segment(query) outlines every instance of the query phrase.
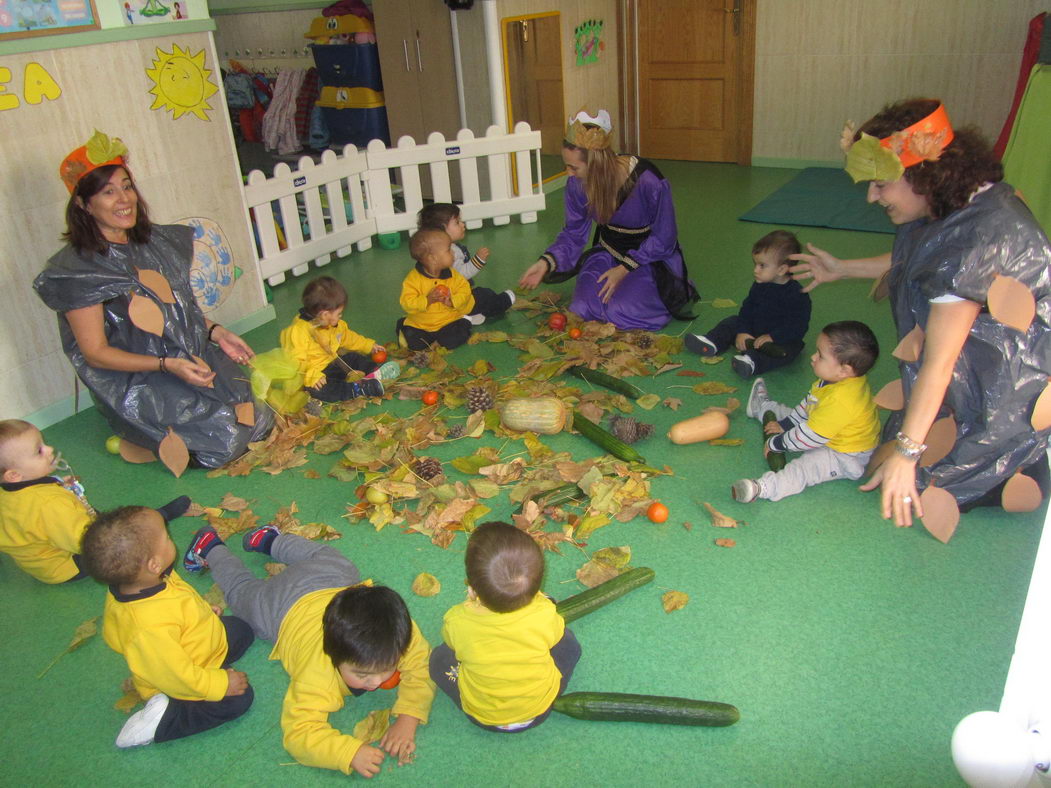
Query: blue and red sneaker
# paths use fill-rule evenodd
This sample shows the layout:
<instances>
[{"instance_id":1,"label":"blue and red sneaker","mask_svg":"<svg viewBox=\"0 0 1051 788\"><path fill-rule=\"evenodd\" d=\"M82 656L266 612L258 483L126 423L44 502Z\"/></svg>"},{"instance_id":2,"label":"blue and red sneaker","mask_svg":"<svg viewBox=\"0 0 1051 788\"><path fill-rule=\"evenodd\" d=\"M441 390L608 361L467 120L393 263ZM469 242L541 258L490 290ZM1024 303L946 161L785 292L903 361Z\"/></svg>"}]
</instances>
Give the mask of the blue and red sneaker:
<instances>
[{"instance_id":1,"label":"blue and red sneaker","mask_svg":"<svg viewBox=\"0 0 1051 788\"><path fill-rule=\"evenodd\" d=\"M214 547L224 543L212 526L208 525L198 530L193 536L183 559L183 566L187 571L195 573L203 571L208 566L206 558L208 552Z\"/></svg>"},{"instance_id":2,"label":"blue and red sneaker","mask_svg":"<svg viewBox=\"0 0 1051 788\"><path fill-rule=\"evenodd\" d=\"M270 555L270 550L274 540L280 533L279 529L270 523L259 527L248 532L244 535L242 544L245 551L252 552L257 552Z\"/></svg>"}]
</instances>

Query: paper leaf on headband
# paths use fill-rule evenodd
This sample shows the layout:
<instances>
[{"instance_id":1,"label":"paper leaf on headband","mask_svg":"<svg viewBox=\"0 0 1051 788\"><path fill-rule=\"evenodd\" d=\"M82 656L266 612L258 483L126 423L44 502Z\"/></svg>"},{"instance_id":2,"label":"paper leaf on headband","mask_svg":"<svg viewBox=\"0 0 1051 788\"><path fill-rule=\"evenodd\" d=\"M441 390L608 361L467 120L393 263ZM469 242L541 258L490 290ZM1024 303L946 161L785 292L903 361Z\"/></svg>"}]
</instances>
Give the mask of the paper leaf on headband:
<instances>
[{"instance_id":1,"label":"paper leaf on headband","mask_svg":"<svg viewBox=\"0 0 1051 788\"><path fill-rule=\"evenodd\" d=\"M177 303L170 285L166 277L158 271L150 269L136 269L139 282L144 286L152 290L157 297L164 303L172 304Z\"/></svg>"},{"instance_id":2,"label":"paper leaf on headband","mask_svg":"<svg viewBox=\"0 0 1051 788\"><path fill-rule=\"evenodd\" d=\"M947 129L942 129L932 132L915 131L909 138L908 147L912 153L927 161L937 161L944 147L947 134Z\"/></svg>"},{"instance_id":3,"label":"paper leaf on headband","mask_svg":"<svg viewBox=\"0 0 1051 788\"><path fill-rule=\"evenodd\" d=\"M188 466L189 460L188 448L182 438L169 427L168 433L161 441L158 447L158 454L162 462L178 479Z\"/></svg>"},{"instance_id":4,"label":"paper leaf on headband","mask_svg":"<svg viewBox=\"0 0 1051 788\"><path fill-rule=\"evenodd\" d=\"M126 155L128 150L126 146L120 138L112 138L96 129L85 145L87 157L90 162L97 165L120 156Z\"/></svg>"},{"instance_id":5,"label":"paper leaf on headband","mask_svg":"<svg viewBox=\"0 0 1051 788\"><path fill-rule=\"evenodd\" d=\"M891 150L882 146L879 140L870 135L862 133L861 138L852 145L847 153L845 170L855 183L870 180L897 181L905 171L899 157Z\"/></svg>"},{"instance_id":6,"label":"paper leaf on headband","mask_svg":"<svg viewBox=\"0 0 1051 788\"><path fill-rule=\"evenodd\" d=\"M128 313L132 323L139 329L162 337L164 328L164 316L159 306L150 299L138 294L133 294L128 307Z\"/></svg>"},{"instance_id":7,"label":"paper leaf on headband","mask_svg":"<svg viewBox=\"0 0 1051 788\"><path fill-rule=\"evenodd\" d=\"M848 152L855 141L854 139L856 132L856 125L853 121L847 120L841 133L840 143L840 147L844 154Z\"/></svg>"}]
</instances>

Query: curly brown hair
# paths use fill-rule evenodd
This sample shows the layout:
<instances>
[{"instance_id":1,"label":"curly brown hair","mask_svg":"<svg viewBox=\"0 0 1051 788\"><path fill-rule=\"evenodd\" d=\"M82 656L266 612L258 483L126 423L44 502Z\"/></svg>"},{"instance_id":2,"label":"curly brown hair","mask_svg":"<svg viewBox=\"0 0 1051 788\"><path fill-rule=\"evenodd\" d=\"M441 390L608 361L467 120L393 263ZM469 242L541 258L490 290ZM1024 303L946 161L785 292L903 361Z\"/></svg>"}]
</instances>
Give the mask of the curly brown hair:
<instances>
[{"instance_id":1,"label":"curly brown hair","mask_svg":"<svg viewBox=\"0 0 1051 788\"><path fill-rule=\"evenodd\" d=\"M983 135L974 127L954 128L954 140L943 150L937 161L924 161L905 169L904 177L916 193L927 198L933 218L940 219L965 206L976 189L984 184L1003 180L1003 169ZM862 132L880 139L907 128L933 112L941 102L937 99L913 98L887 105L858 129L854 139L859 139Z\"/></svg>"},{"instance_id":2,"label":"curly brown hair","mask_svg":"<svg viewBox=\"0 0 1051 788\"><path fill-rule=\"evenodd\" d=\"M125 169L137 196L136 223L128 232L129 241L135 243L145 243L149 241L152 226L149 216L146 202L138 190L130 171L125 165L111 164L98 167L81 177L69 199L66 209L66 230L62 236L79 254L91 253L106 254L109 246L95 220L84 207L90 199L103 190L116 170Z\"/></svg>"}]
</instances>

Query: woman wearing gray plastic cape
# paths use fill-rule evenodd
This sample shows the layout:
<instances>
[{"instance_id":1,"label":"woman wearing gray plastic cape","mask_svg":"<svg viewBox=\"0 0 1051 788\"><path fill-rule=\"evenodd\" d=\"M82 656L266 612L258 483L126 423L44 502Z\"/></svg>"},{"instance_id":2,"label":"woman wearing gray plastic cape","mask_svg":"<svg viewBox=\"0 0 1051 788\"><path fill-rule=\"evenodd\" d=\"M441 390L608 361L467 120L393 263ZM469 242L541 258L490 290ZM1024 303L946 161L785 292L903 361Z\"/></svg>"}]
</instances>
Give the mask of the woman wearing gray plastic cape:
<instances>
[{"instance_id":1,"label":"woman wearing gray plastic cape","mask_svg":"<svg viewBox=\"0 0 1051 788\"><path fill-rule=\"evenodd\" d=\"M250 361L253 351L239 336L205 318L194 297L189 277L194 235L190 227L152 225L123 159L123 143L95 134L96 151L89 144L70 154L60 171L72 192L66 213L68 245L55 255L34 281L34 288L46 305L57 312L62 348L112 429L125 440L154 451L170 429L181 438L197 465L215 468L243 454L249 441L263 438L274 424L271 412L265 407L236 405L254 402L246 374L236 364ZM99 155L97 137L112 146Z\"/></svg>"},{"instance_id":2,"label":"woman wearing gray plastic cape","mask_svg":"<svg viewBox=\"0 0 1051 788\"><path fill-rule=\"evenodd\" d=\"M978 505L1000 505L1015 511L1034 509L1047 494L1048 395L1043 397L1051 372L1051 247L1043 230L1010 186L1002 182L1002 168L986 142L972 129L953 130L943 107L937 100L915 99L889 106L858 129L844 134L848 172L856 181L869 180L868 201L881 204L898 229L891 254L846 262L812 246L793 270L797 278L814 277L807 291L822 282L848 277L886 278L896 327L905 409L893 412L884 428L884 440L895 442L863 490L881 486L882 514L908 526L914 513L943 542L952 533L958 513ZM946 440L947 454L930 464L922 456L936 420L949 416L955 421L955 441ZM952 494L931 496L933 486Z\"/></svg>"}]
</instances>

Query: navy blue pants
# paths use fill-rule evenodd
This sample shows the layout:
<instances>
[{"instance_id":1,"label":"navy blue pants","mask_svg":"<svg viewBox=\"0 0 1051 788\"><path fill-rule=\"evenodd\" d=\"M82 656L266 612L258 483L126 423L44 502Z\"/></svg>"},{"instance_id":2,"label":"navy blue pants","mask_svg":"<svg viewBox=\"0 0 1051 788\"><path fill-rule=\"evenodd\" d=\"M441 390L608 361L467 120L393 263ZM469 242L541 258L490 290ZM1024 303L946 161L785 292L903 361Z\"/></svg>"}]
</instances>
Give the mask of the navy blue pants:
<instances>
[{"instance_id":1,"label":"navy blue pants","mask_svg":"<svg viewBox=\"0 0 1051 788\"><path fill-rule=\"evenodd\" d=\"M804 342L799 341L788 343L776 343L786 351L786 356L782 358L774 358L754 349L745 351L743 355L747 356L754 362L756 375L785 366L795 359L804 348ZM729 349L738 354L734 342L739 332L739 316L734 315L724 319L704 335L716 346L716 353L721 354Z\"/></svg>"}]
</instances>

